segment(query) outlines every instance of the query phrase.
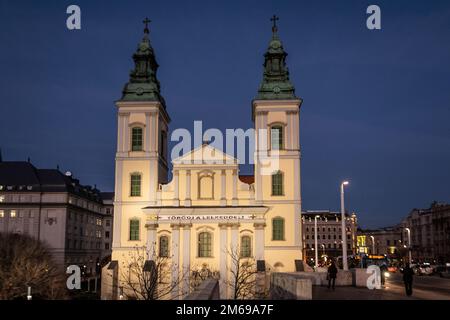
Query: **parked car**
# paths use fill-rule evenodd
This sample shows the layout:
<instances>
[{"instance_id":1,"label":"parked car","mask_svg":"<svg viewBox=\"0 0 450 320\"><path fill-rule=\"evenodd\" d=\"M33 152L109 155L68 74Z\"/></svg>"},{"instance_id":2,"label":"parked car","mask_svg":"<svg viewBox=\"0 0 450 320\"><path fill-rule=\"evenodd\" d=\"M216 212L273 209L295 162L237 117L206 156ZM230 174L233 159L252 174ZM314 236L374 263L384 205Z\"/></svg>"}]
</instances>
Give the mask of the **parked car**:
<instances>
[{"instance_id":1,"label":"parked car","mask_svg":"<svg viewBox=\"0 0 450 320\"><path fill-rule=\"evenodd\" d=\"M419 275L429 275L433 274L434 270L433 269L429 263L424 263L416 266L418 276Z\"/></svg>"},{"instance_id":2,"label":"parked car","mask_svg":"<svg viewBox=\"0 0 450 320\"><path fill-rule=\"evenodd\" d=\"M395 266L390 266L387 268L388 272L392 272L394 273L398 271L398 268Z\"/></svg>"}]
</instances>

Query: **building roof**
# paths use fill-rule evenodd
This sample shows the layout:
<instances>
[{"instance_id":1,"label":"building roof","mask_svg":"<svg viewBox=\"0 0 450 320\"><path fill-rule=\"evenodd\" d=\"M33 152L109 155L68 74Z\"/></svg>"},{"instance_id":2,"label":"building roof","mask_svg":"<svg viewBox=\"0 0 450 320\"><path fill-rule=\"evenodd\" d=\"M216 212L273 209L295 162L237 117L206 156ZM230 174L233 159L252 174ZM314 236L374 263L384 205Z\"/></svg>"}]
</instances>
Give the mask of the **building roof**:
<instances>
[{"instance_id":1,"label":"building roof","mask_svg":"<svg viewBox=\"0 0 450 320\"><path fill-rule=\"evenodd\" d=\"M160 83L157 78L157 71L159 66L156 60L155 54L150 42L149 36L148 21L144 30L144 35L141 41L138 45L136 52L133 55L134 64L135 64L134 68L129 75L129 81L123 89L121 101L153 101L161 103L165 111L166 108L165 101L160 92Z\"/></svg>"},{"instance_id":2,"label":"building roof","mask_svg":"<svg viewBox=\"0 0 450 320\"><path fill-rule=\"evenodd\" d=\"M7 189L7 186L30 186L34 189L35 188L39 188L40 183L37 171L35 167L31 163L27 162L14 162L0 162L0 186L3 186L3 191Z\"/></svg>"},{"instance_id":3,"label":"building roof","mask_svg":"<svg viewBox=\"0 0 450 320\"><path fill-rule=\"evenodd\" d=\"M207 143L203 143L203 144L176 158L172 160L173 166L186 165L219 165L236 166L238 163L238 159Z\"/></svg>"},{"instance_id":4,"label":"building roof","mask_svg":"<svg viewBox=\"0 0 450 320\"><path fill-rule=\"evenodd\" d=\"M102 202L101 195L99 190L88 185L81 185L78 180L73 177L70 173L64 174L56 169L37 169L34 165L29 162L21 161L5 161L0 163L0 191L5 192L67 192L92 201Z\"/></svg>"},{"instance_id":5,"label":"building roof","mask_svg":"<svg viewBox=\"0 0 450 320\"><path fill-rule=\"evenodd\" d=\"M285 62L287 54L284 50L283 45L278 35L278 29L276 23L278 19L275 15L272 19L273 23L272 32L272 37L266 52L265 55L263 79L259 87L257 97L256 95L256 100L295 100L299 99L295 95L295 89L289 77L289 72Z\"/></svg>"},{"instance_id":6,"label":"building roof","mask_svg":"<svg viewBox=\"0 0 450 320\"><path fill-rule=\"evenodd\" d=\"M374 229L364 229L358 228L358 231L361 233L369 233L367 234L374 233L385 233L400 232L401 228L398 226L393 226L389 227L386 227Z\"/></svg>"},{"instance_id":7,"label":"building roof","mask_svg":"<svg viewBox=\"0 0 450 320\"><path fill-rule=\"evenodd\" d=\"M115 196L114 192L101 192L100 195L102 200L105 201L113 201L114 199L114 194Z\"/></svg>"},{"instance_id":8,"label":"building roof","mask_svg":"<svg viewBox=\"0 0 450 320\"><path fill-rule=\"evenodd\" d=\"M239 180L244 183L249 184L253 184L255 180L254 175L239 175Z\"/></svg>"},{"instance_id":9,"label":"building roof","mask_svg":"<svg viewBox=\"0 0 450 320\"><path fill-rule=\"evenodd\" d=\"M306 217L313 217L317 215L322 216L320 217L331 219L329 218L334 218L338 217L339 218L341 217L341 213L336 211L324 210L306 210L308 211L303 211L301 214ZM350 217L352 215L349 215L346 211L345 215L346 217Z\"/></svg>"}]
</instances>

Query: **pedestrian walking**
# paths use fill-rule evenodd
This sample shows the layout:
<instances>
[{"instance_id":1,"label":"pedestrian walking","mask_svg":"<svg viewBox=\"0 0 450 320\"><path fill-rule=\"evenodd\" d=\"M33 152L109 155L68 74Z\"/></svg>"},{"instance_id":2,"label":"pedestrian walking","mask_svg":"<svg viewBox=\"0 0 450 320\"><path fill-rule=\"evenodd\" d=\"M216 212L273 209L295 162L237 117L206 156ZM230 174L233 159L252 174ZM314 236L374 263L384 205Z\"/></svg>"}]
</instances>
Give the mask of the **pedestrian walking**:
<instances>
[{"instance_id":1,"label":"pedestrian walking","mask_svg":"<svg viewBox=\"0 0 450 320\"><path fill-rule=\"evenodd\" d=\"M381 285L384 286L385 284L385 273L386 273L388 269L386 265L384 264L383 263L380 267Z\"/></svg>"},{"instance_id":2,"label":"pedestrian walking","mask_svg":"<svg viewBox=\"0 0 450 320\"><path fill-rule=\"evenodd\" d=\"M328 280L328 288L329 290L331 286L334 291L335 287L335 282L338 270L334 262L333 260L328 268L327 278Z\"/></svg>"},{"instance_id":3,"label":"pedestrian walking","mask_svg":"<svg viewBox=\"0 0 450 320\"><path fill-rule=\"evenodd\" d=\"M414 272L410 266L408 262L403 270L403 279L405 286L406 295L409 296L411 296L413 291L412 287L413 279Z\"/></svg>"}]
</instances>

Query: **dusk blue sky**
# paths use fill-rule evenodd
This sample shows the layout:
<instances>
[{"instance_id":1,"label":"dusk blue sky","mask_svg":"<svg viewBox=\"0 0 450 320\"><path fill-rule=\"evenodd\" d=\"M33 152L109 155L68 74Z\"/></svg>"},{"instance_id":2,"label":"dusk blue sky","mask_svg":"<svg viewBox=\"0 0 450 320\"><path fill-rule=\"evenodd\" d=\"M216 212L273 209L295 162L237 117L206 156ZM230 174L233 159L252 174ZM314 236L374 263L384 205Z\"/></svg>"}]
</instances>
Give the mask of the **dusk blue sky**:
<instances>
[{"instance_id":1,"label":"dusk blue sky","mask_svg":"<svg viewBox=\"0 0 450 320\"><path fill-rule=\"evenodd\" d=\"M103 191L112 191L114 187L114 160L116 144L116 110L114 102L119 99L132 65L131 57L142 37L143 27L142 21L147 15L151 20L150 37L160 66L158 76L172 121L171 129L182 128L193 129L193 120L203 120L203 128L251 128L251 103L262 77L263 56L271 36L270 16L279 15L279 34L288 53L287 62L297 95L304 99L300 119L302 194L304 210L339 209L339 183L345 178L351 181L346 193L346 207L357 212L361 227L381 227L397 223L415 207L427 207L433 200L450 202L450 1L152 1L1 1L0 6L0 100L0 145L4 160L26 160L28 156L37 167L69 170L85 184L95 184ZM80 5L82 13L82 30L69 32L66 27L66 7L71 4ZM380 5L382 12L382 31L371 31L366 28L366 7L371 4ZM249 166L242 168L241 173L252 173Z\"/></svg>"}]
</instances>

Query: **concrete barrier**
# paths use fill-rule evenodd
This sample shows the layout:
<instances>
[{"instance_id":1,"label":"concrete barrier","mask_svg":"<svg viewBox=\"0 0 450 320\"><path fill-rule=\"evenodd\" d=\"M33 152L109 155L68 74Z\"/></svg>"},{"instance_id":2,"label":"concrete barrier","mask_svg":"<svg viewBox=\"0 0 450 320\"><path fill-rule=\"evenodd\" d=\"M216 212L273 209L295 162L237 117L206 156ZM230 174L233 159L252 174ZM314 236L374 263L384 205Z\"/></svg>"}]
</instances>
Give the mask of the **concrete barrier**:
<instances>
[{"instance_id":1,"label":"concrete barrier","mask_svg":"<svg viewBox=\"0 0 450 320\"><path fill-rule=\"evenodd\" d=\"M218 280L214 279L205 279L195 290L195 291L185 297L183 300L219 300L220 298L219 288L219 284Z\"/></svg>"},{"instance_id":2,"label":"concrete barrier","mask_svg":"<svg viewBox=\"0 0 450 320\"><path fill-rule=\"evenodd\" d=\"M352 270L354 271L354 285L357 287L367 287L367 282L369 277L373 275L373 271L368 273L367 272L367 268L360 268ZM380 285L381 283L380 275L377 280ZM374 280L370 281L373 282Z\"/></svg>"},{"instance_id":3,"label":"concrete barrier","mask_svg":"<svg viewBox=\"0 0 450 320\"><path fill-rule=\"evenodd\" d=\"M312 300L312 285L311 280L301 277L296 273L271 273L270 290L270 298L277 300L281 299L286 300L286 299L301 300Z\"/></svg>"},{"instance_id":4,"label":"concrete barrier","mask_svg":"<svg viewBox=\"0 0 450 320\"><path fill-rule=\"evenodd\" d=\"M102 268L101 285L101 300L118 300L118 265L117 261L112 261Z\"/></svg>"},{"instance_id":5,"label":"concrete barrier","mask_svg":"<svg viewBox=\"0 0 450 320\"><path fill-rule=\"evenodd\" d=\"M300 277L306 279L311 279L312 285L319 286L327 286L328 284L327 276L327 272L297 272L296 274ZM344 271L339 268L335 284L337 286L353 286L353 276L351 271Z\"/></svg>"},{"instance_id":6,"label":"concrete barrier","mask_svg":"<svg viewBox=\"0 0 450 320\"><path fill-rule=\"evenodd\" d=\"M353 284L353 276L352 271L348 270L349 271L339 270L336 280L336 286L352 286Z\"/></svg>"}]
</instances>

